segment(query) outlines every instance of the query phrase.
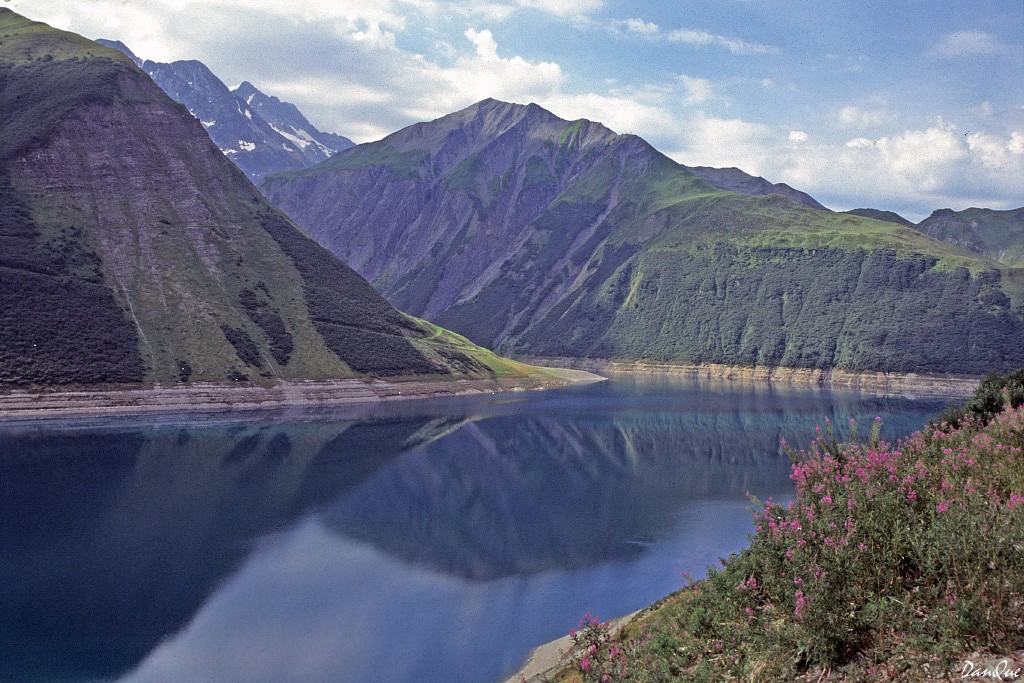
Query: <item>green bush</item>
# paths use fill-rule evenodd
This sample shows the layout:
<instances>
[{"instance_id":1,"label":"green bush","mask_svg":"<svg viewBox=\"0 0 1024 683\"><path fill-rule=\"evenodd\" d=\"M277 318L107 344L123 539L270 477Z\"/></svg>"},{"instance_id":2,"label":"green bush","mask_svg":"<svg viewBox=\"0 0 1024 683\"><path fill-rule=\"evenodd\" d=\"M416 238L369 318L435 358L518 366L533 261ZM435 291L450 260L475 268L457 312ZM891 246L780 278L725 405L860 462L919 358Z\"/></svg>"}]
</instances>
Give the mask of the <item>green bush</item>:
<instances>
[{"instance_id":1,"label":"green bush","mask_svg":"<svg viewBox=\"0 0 1024 683\"><path fill-rule=\"evenodd\" d=\"M973 397L961 405L951 406L939 416L935 422L946 422L957 427L968 415L986 424L997 414L1007 407L1018 407L1024 404L1024 368L1004 375L991 373L982 379Z\"/></svg>"}]
</instances>

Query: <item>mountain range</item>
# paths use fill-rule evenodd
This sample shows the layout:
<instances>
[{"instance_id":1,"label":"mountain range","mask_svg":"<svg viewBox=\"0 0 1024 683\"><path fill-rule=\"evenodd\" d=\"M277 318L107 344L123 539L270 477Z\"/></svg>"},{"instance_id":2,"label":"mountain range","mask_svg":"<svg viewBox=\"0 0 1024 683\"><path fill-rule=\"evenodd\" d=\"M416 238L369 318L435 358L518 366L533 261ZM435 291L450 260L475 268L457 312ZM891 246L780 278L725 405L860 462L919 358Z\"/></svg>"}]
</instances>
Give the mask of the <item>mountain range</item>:
<instances>
[{"instance_id":1,"label":"mountain range","mask_svg":"<svg viewBox=\"0 0 1024 683\"><path fill-rule=\"evenodd\" d=\"M155 382L302 379L423 375L485 377L524 370L448 332L400 313L355 272L317 244L266 201L240 171L214 146L202 124L183 106L172 101L134 62L119 52L0 8L0 273L0 385L134 384Z\"/></svg>"},{"instance_id":2,"label":"mountain range","mask_svg":"<svg viewBox=\"0 0 1024 683\"><path fill-rule=\"evenodd\" d=\"M142 63L119 43L114 50L4 11L0 13L0 113L4 125L0 148L0 263L6 285L0 293L0 385L33 385L332 378L358 376L489 376L527 371L438 326L400 312L426 317L477 342L516 355L971 374L1011 369L1024 357L1024 269L1020 268L1021 211L939 211L914 228L894 214L872 210L833 213L797 190L734 170L680 166L636 136L618 135L594 121L564 121L540 107L487 100L460 111L327 156L338 140L314 130L296 108L243 83L233 93L199 62ZM266 179L261 190L309 232L298 229L230 163L259 159L217 148L209 136L222 131L233 137L269 131L295 150L318 154ZM223 118L202 119L215 101Z\"/></svg>"},{"instance_id":3,"label":"mountain range","mask_svg":"<svg viewBox=\"0 0 1024 683\"><path fill-rule=\"evenodd\" d=\"M246 80L232 91L200 61L186 60L164 63L139 59L123 42L100 39L98 43L118 50L130 58L142 69L174 100L186 106L191 114L200 120L212 140L252 181L258 182L268 174L291 169L303 168L321 162L338 151L353 146L352 141L340 135L321 132L293 105L263 93Z\"/></svg>"},{"instance_id":4,"label":"mountain range","mask_svg":"<svg viewBox=\"0 0 1024 683\"><path fill-rule=\"evenodd\" d=\"M353 146L352 141L342 136L317 130L294 105L264 94L246 80L230 92L238 102L228 96L228 88L200 62L192 60L163 64L138 59L122 42L99 40L103 44L122 51L143 67L172 98L185 104L208 128L212 138L225 153L257 183L268 175L283 171L309 167L321 162L336 152ZM1009 265L1021 265L1024 252L1024 210L1006 212L983 209L968 209L965 213L942 209L918 225L893 212L869 208L841 212L891 222L917 229L931 236ZM778 195L805 206L825 211L830 211L813 197L784 183L776 183L734 167L684 166L687 170L719 189L757 196ZM949 213L965 214L955 230L949 223ZM980 230L988 236L984 239L977 234Z\"/></svg>"},{"instance_id":5,"label":"mountain range","mask_svg":"<svg viewBox=\"0 0 1024 683\"><path fill-rule=\"evenodd\" d=\"M726 191L666 157L637 136L617 135L597 122L563 120L540 107L485 100L466 109L342 152L317 166L271 176L261 186L264 193L315 238L367 278L398 307L458 331L478 343L512 354L891 371L980 373L1017 366L1024 357L1024 272L889 221L811 208L776 194L756 195Z\"/></svg>"}]
</instances>

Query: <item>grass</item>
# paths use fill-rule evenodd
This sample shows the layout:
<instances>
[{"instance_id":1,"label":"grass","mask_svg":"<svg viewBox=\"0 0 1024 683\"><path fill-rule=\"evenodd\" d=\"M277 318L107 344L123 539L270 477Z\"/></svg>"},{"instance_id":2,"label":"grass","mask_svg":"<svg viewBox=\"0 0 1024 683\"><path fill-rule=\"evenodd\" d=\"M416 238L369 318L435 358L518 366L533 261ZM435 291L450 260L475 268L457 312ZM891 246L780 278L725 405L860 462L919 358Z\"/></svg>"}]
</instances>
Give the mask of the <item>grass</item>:
<instances>
[{"instance_id":1,"label":"grass","mask_svg":"<svg viewBox=\"0 0 1024 683\"><path fill-rule=\"evenodd\" d=\"M665 231L651 247L656 250L691 250L697 246L707 245L709 241L728 241L745 248L792 248L808 250L820 248L869 251L890 250L901 256L927 255L936 259L936 269L946 272L963 266L973 273L992 268L992 263L982 257L930 238L910 228L870 218L810 209L775 196L755 196L720 193L712 195L690 197L665 207L672 213L672 229Z\"/></svg>"},{"instance_id":2,"label":"grass","mask_svg":"<svg viewBox=\"0 0 1024 683\"><path fill-rule=\"evenodd\" d=\"M427 335L413 343L422 351L444 353L453 351L466 356L475 364L482 366L487 374L500 378L531 377L547 377L553 379L557 376L542 368L499 356L487 349L477 345L461 335L423 320L408 316L410 320Z\"/></svg>"},{"instance_id":3,"label":"grass","mask_svg":"<svg viewBox=\"0 0 1024 683\"><path fill-rule=\"evenodd\" d=\"M617 634L587 615L574 635L573 662L556 677L558 681L745 681L820 680L835 672L852 680L875 681L933 679L959 672L965 658L999 657L1024 649L1024 409L1018 370L1014 378L990 378L990 385L1012 384L1014 393L1003 393L1004 408L999 413L984 412L985 400L970 402L956 425L941 420L895 445L880 440L881 417L863 439L851 420L847 440L839 441L828 423L808 451L791 452L796 498L791 504L759 503L749 547L708 572L708 576L660 602Z\"/></svg>"},{"instance_id":4,"label":"grass","mask_svg":"<svg viewBox=\"0 0 1024 683\"><path fill-rule=\"evenodd\" d=\"M20 65L38 62L42 63L75 59L102 58L132 64L129 59L117 51L103 46L73 33L58 31L40 22L36 22L21 16L6 8L0 8L0 61Z\"/></svg>"}]
</instances>

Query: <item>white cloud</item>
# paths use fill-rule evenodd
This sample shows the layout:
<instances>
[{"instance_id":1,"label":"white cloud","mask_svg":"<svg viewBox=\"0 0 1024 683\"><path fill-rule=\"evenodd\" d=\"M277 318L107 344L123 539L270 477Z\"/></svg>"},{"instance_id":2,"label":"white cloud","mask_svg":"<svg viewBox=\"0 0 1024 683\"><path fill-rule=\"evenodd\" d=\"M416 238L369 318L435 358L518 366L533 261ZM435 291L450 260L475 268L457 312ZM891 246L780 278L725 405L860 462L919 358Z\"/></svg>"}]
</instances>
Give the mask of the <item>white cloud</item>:
<instances>
[{"instance_id":1,"label":"white cloud","mask_svg":"<svg viewBox=\"0 0 1024 683\"><path fill-rule=\"evenodd\" d=\"M993 107L989 101L985 100L976 107L971 110L971 112L983 118L991 118L993 115Z\"/></svg>"},{"instance_id":2,"label":"white cloud","mask_svg":"<svg viewBox=\"0 0 1024 683\"><path fill-rule=\"evenodd\" d=\"M767 126L738 119L725 119L708 116L703 112L699 112L685 123L681 136L682 147L671 153L671 157L684 164L692 166L737 167L754 175L763 175L772 153L772 132Z\"/></svg>"},{"instance_id":3,"label":"white cloud","mask_svg":"<svg viewBox=\"0 0 1024 683\"><path fill-rule=\"evenodd\" d=\"M781 180L810 193L827 205L840 209L866 205L898 211L910 217L927 215L932 209L944 207L963 208L974 205L1006 209L1020 204L1020 197L1024 196L1024 131L1004 136L988 133L964 134L953 124L939 119L934 125L922 130L908 130L898 134L871 139L863 137L853 138L840 145L810 144L772 152L768 178Z\"/></svg>"},{"instance_id":4,"label":"white cloud","mask_svg":"<svg viewBox=\"0 0 1024 683\"><path fill-rule=\"evenodd\" d=\"M1013 131L1007 140L997 136L981 132L968 134L966 138L969 150L983 166L998 172L1013 167L1015 161L1020 164L1015 158L1024 155L1024 133L1017 131Z\"/></svg>"},{"instance_id":5,"label":"white cloud","mask_svg":"<svg viewBox=\"0 0 1024 683\"><path fill-rule=\"evenodd\" d=\"M560 17L574 17L589 14L598 11L603 7L603 0L518 0L518 5L524 7L538 9Z\"/></svg>"},{"instance_id":6,"label":"white cloud","mask_svg":"<svg viewBox=\"0 0 1024 683\"><path fill-rule=\"evenodd\" d=\"M639 34L647 36L654 36L659 32L659 28L657 24L652 22L648 22L638 18L633 18L615 22L625 31L631 33Z\"/></svg>"},{"instance_id":7,"label":"white cloud","mask_svg":"<svg viewBox=\"0 0 1024 683\"><path fill-rule=\"evenodd\" d=\"M864 128L875 127L893 123L896 119L896 114L883 108L866 109L851 104L843 107L834 113L836 120L844 127Z\"/></svg>"},{"instance_id":8,"label":"white cloud","mask_svg":"<svg viewBox=\"0 0 1024 683\"><path fill-rule=\"evenodd\" d=\"M613 91L607 94L589 93L578 94L556 93L537 103L563 118L569 120L584 118L602 123L617 133L641 135L650 141L674 139L683 133L685 125L674 112L663 104L663 96L652 93Z\"/></svg>"},{"instance_id":9,"label":"white cloud","mask_svg":"<svg viewBox=\"0 0 1024 683\"><path fill-rule=\"evenodd\" d=\"M684 100L687 104L697 104L702 103L710 99L712 95L712 84L706 79L684 75L679 75L677 78L685 89L686 93Z\"/></svg>"},{"instance_id":10,"label":"white cloud","mask_svg":"<svg viewBox=\"0 0 1024 683\"><path fill-rule=\"evenodd\" d=\"M966 30L949 34L945 36L928 50L927 54L940 57L955 57L988 56L995 55L1006 52L1008 48L996 36L980 30Z\"/></svg>"},{"instance_id":11,"label":"white cloud","mask_svg":"<svg viewBox=\"0 0 1024 683\"><path fill-rule=\"evenodd\" d=\"M1015 131L1010 134L1010 140L1007 146L1008 150L1013 153L1019 155L1024 155L1024 132Z\"/></svg>"},{"instance_id":12,"label":"white cloud","mask_svg":"<svg viewBox=\"0 0 1024 683\"><path fill-rule=\"evenodd\" d=\"M808 141L809 136L806 132L802 131L794 131L789 132L788 136L788 140L792 143L797 144L803 143Z\"/></svg>"},{"instance_id":13,"label":"white cloud","mask_svg":"<svg viewBox=\"0 0 1024 683\"><path fill-rule=\"evenodd\" d=\"M665 31L658 24L638 18L630 18L623 20L616 19L604 22L604 27L612 33L639 36L649 40L683 43L698 47L711 46L724 47L734 54L740 55L777 54L781 51L773 46L745 41L741 39L711 33L691 28L677 28Z\"/></svg>"},{"instance_id":14,"label":"white cloud","mask_svg":"<svg viewBox=\"0 0 1024 683\"><path fill-rule=\"evenodd\" d=\"M705 31L686 28L670 30L665 37L669 42L679 42L697 46L715 45L724 47L734 54L744 55L761 54L779 54L779 49L773 46L749 42L739 39L709 33Z\"/></svg>"},{"instance_id":15,"label":"white cloud","mask_svg":"<svg viewBox=\"0 0 1024 683\"><path fill-rule=\"evenodd\" d=\"M498 55L498 46L489 30L477 31L471 28L465 32L466 37L476 46L476 55L472 57L459 57L453 69L442 69L435 67L427 70L427 75L440 76L441 80L448 82L452 90L473 101L491 97L516 101L527 101L547 96L562 84L563 76L559 65L551 62L530 62L518 56L503 58Z\"/></svg>"}]
</instances>

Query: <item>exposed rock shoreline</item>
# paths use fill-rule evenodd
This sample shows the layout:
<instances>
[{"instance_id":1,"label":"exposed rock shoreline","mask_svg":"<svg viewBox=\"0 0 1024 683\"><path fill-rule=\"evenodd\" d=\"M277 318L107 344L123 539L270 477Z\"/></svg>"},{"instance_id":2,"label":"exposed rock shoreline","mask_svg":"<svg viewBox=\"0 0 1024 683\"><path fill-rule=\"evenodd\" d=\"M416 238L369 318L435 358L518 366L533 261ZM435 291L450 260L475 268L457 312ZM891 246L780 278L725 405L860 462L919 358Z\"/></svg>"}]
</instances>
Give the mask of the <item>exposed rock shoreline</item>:
<instances>
[{"instance_id":1,"label":"exposed rock shoreline","mask_svg":"<svg viewBox=\"0 0 1024 683\"><path fill-rule=\"evenodd\" d=\"M113 389L103 388L59 389L43 391L14 390L0 391L0 420L44 418L48 417L216 412L262 410L291 407L317 407L379 403L386 401L545 389L606 379L588 372L572 369L552 368L537 376L509 378L390 381L350 379L319 381L279 381L269 386L201 383Z\"/></svg>"},{"instance_id":2,"label":"exposed rock shoreline","mask_svg":"<svg viewBox=\"0 0 1024 683\"><path fill-rule=\"evenodd\" d=\"M589 358L553 358L532 357L520 359L533 365L584 370L590 372L625 372L678 375L698 379L719 379L743 381L771 382L783 385L857 390L872 394L889 395L963 397L971 396L982 378L968 375L945 374L871 372L854 372L846 370L757 366L741 366L718 364L690 364L649 361L625 361Z\"/></svg>"}]
</instances>

